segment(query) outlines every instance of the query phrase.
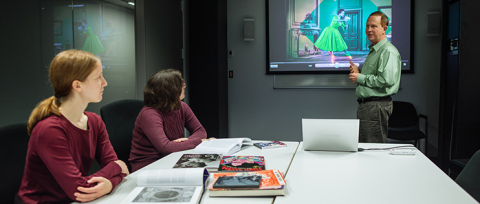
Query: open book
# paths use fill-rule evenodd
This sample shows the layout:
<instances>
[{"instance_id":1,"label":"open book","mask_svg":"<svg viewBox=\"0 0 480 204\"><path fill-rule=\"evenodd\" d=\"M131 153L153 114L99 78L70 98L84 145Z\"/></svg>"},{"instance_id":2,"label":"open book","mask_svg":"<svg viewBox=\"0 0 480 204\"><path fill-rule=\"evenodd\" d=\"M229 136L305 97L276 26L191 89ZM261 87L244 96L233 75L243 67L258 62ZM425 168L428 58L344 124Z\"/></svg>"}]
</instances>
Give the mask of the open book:
<instances>
[{"instance_id":1,"label":"open book","mask_svg":"<svg viewBox=\"0 0 480 204\"><path fill-rule=\"evenodd\" d=\"M209 175L205 168L190 168L188 169L164 169L142 170L139 173L137 179L137 187L133 189L131 193L121 202L125 204L133 203L137 204L158 203L180 203L191 204L198 203L202 195L205 182Z\"/></svg>"},{"instance_id":2,"label":"open book","mask_svg":"<svg viewBox=\"0 0 480 204\"><path fill-rule=\"evenodd\" d=\"M236 152L240 150L243 145L253 145L252 139L248 138L221 138L219 139L215 139L207 141L205 141L199 144L193 151L197 154L214 154L231 155Z\"/></svg>"}]
</instances>

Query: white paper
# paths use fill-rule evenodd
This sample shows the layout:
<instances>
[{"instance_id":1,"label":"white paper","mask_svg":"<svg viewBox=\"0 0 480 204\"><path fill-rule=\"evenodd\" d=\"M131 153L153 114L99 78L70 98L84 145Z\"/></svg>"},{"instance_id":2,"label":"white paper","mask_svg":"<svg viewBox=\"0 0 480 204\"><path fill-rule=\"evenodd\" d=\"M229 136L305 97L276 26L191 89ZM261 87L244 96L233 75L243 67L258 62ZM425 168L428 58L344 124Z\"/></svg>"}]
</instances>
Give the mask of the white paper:
<instances>
[{"instance_id":1,"label":"white paper","mask_svg":"<svg viewBox=\"0 0 480 204\"><path fill-rule=\"evenodd\" d=\"M186 169L179 168L174 169L160 169L140 170L139 174L137 178L137 185L140 186L203 186L203 176L204 168L184 168Z\"/></svg>"},{"instance_id":2,"label":"white paper","mask_svg":"<svg viewBox=\"0 0 480 204\"><path fill-rule=\"evenodd\" d=\"M216 139L202 142L202 143L197 146L194 150L195 153L202 154L210 154L214 153L215 154L230 155L240 150L242 145L253 145L252 139L248 138L219 138L221 139Z\"/></svg>"}]
</instances>

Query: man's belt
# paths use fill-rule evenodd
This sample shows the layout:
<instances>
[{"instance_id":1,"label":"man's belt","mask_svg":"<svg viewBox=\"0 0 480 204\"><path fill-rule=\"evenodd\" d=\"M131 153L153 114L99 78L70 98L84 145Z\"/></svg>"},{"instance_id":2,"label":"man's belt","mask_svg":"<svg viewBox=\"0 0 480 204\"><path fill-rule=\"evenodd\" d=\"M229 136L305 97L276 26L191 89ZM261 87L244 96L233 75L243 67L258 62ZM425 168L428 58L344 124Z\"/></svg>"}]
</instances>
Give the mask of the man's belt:
<instances>
[{"instance_id":1,"label":"man's belt","mask_svg":"<svg viewBox=\"0 0 480 204\"><path fill-rule=\"evenodd\" d=\"M383 97L372 97L357 99L357 101L359 104L372 101L386 101L391 100L391 96L385 96Z\"/></svg>"}]
</instances>

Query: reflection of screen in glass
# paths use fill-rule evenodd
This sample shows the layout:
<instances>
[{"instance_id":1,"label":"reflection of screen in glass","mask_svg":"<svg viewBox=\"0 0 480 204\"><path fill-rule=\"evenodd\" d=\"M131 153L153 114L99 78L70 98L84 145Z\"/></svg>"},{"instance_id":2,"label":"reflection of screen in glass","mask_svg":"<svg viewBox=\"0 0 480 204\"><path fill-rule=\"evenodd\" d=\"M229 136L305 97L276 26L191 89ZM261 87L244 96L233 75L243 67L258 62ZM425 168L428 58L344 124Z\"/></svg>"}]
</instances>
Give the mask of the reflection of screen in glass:
<instances>
[{"instance_id":1,"label":"reflection of screen in glass","mask_svg":"<svg viewBox=\"0 0 480 204\"><path fill-rule=\"evenodd\" d=\"M43 68L47 71L54 56L63 51L71 49L83 50L94 54L100 58L104 69L103 74L108 83L107 87L104 94L104 100L98 103L93 103L89 104L87 111L99 113L100 108L104 105L117 100L128 98L135 98L136 91L135 60L135 48L134 7L122 1L116 1L109 2L101 0L75 0L71 1L59 0L41 0L41 19L42 29L41 38L42 60Z\"/></svg>"},{"instance_id":2,"label":"reflection of screen in glass","mask_svg":"<svg viewBox=\"0 0 480 204\"><path fill-rule=\"evenodd\" d=\"M73 5L67 4L61 4L53 6L54 32L54 56L63 50L76 49L86 51L94 54L100 57L105 66L113 65L130 66L130 61L134 58L132 50L133 46L133 29L133 10L100 1L93 1L85 2L75 1Z\"/></svg>"},{"instance_id":3,"label":"reflection of screen in glass","mask_svg":"<svg viewBox=\"0 0 480 204\"><path fill-rule=\"evenodd\" d=\"M373 12L380 11L386 14L389 19L389 24L386 34L387 39L396 46L401 55L402 61L402 71L413 72L411 60L411 0L289 0L268 0L267 4L268 14L267 22L268 28L268 36L267 41L268 49L267 74L285 73L289 74L298 73L342 73L349 72L350 60L361 67L368 54L370 42L365 33L365 25L369 15Z\"/></svg>"}]
</instances>

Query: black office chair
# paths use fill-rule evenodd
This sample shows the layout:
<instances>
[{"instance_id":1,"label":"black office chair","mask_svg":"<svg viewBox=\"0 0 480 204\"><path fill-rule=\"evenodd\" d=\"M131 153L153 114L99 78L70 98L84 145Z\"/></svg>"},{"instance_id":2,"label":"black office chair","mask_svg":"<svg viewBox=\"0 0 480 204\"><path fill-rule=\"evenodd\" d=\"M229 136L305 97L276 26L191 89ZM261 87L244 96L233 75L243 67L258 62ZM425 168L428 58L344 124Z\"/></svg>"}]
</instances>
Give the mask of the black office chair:
<instances>
[{"instance_id":1,"label":"black office chair","mask_svg":"<svg viewBox=\"0 0 480 204\"><path fill-rule=\"evenodd\" d=\"M0 136L2 140L0 144L1 151L5 153L0 158L0 162L3 166L1 171L2 179L2 183L0 189L0 196L3 203L14 203L14 197L18 192L20 186L24 171L29 139L30 138L27 132L27 123L19 123L6 126L0 128Z\"/></svg>"},{"instance_id":2,"label":"black office chair","mask_svg":"<svg viewBox=\"0 0 480 204\"><path fill-rule=\"evenodd\" d=\"M479 149L472 157L468 162L464 168L460 173L455 180L457 183L459 185L466 191L474 198L479 202L480 202L480 151Z\"/></svg>"},{"instance_id":3,"label":"black office chair","mask_svg":"<svg viewBox=\"0 0 480 204\"><path fill-rule=\"evenodd\" d=\"M412 103L407 102L397 101L393 101L393 110L392 114L389 119L389 122L387 143L403 143L412 144L419 148L419 139L425 139L425 154L427 153L427 149L428 143L427 144L428 117L422 114L418 114L415 108ZM424 126L425 133L420 130L419 126L421 117L425 120L425 128Z\"/></svg>"},{"instance_id":4,"label":"black office chair","mask_svg":"<svg viewBox=\"0 0 480 204\"><path fill-rule=\"evenodd\" d=\"M138 115L140 111L144 106L143 100L129 99L124 100L116 101L103 106L100 110L101 117L105 124L108 132L111 143L119 159L125 162L131 173L131 167L128 161L130 153L132 142L132 134L134 127L135 122Z\"/></svg>"}]
</instances>

